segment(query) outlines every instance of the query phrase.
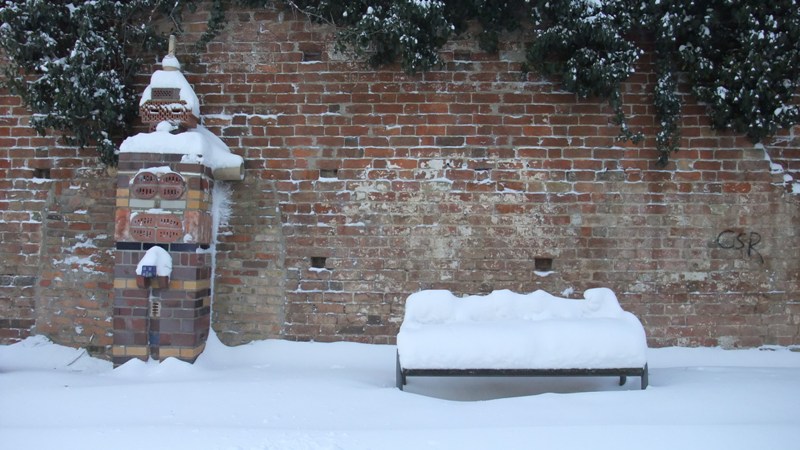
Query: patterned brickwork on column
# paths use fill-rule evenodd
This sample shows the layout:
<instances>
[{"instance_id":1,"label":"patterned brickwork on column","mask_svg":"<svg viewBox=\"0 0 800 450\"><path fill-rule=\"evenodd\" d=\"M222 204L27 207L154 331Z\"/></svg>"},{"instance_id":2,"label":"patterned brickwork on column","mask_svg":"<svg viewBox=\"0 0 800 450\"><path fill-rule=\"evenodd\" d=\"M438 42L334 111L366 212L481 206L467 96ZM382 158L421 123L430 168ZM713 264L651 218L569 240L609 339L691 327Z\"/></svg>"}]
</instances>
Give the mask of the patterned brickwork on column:
<instances>
[{"instance_id":1,"label":"patterned brickwork on column","mask_svg":"<svg viewBox=\"0 0 800 450\"><path fill-rule=\"evenodd\" d=\"M209 169L200 164L181 163L181 155L167 155L144 153L123 153L120 158L116 202L116 247L113 361L118 365L132 358L153 358L162 360L170 356L192 362L202 351L209 333L211 261L209 251L211 236L211 221L210 206L213 183ZM172 271L166 286L152 284L145 288L137 282L136 267L147 251L154 246L161 246L172 257Z\"/></svg>"},{"instance_id":2,"label":"patterned brickwork on column","mask_svg":"<svg viewBox=\"0 0 800 450\"><path fill-rule=\"evenodd\" d=\"M203 350L209 329L210 307L210 258L203 246L196 244L159 244L173 256L173 271L168 287L161 289L141 289L137 287L135 270L139 261L153 244L129 243L118 243L115 288L114 327L114 340L113 355L115 364L121 364L133 357L161 359L172 357L193 361Z\"/></svg>"}]
</instances>

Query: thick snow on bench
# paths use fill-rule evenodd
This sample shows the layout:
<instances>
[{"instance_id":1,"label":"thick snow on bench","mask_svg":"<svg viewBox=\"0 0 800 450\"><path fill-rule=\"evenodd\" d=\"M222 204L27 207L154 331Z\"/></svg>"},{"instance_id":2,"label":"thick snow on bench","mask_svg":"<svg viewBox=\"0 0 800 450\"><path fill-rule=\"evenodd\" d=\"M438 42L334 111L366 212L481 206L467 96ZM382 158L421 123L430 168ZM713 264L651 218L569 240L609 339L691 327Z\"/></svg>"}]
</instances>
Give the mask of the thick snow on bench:
<instances>
[{"instance_id":1,"label":"thick snow on bench","mask_svg":"<svg viewBox=\"0 0 800 450\"><path fill-rule=\"evenodd\" d=\"M442 290L428 290L413 294L407 298L404 321L396 339L401 367L408 369L599 369L644 367L646 360L647 343L644 330L639 320L632 314L621 308L614 293L605 287L585 291L584 300L573 300L556 297L543 291L538 291L528 294L518 294L507 290L497 291L485 296L456 297L451 292Z\"/></svg>"}]
</instances>

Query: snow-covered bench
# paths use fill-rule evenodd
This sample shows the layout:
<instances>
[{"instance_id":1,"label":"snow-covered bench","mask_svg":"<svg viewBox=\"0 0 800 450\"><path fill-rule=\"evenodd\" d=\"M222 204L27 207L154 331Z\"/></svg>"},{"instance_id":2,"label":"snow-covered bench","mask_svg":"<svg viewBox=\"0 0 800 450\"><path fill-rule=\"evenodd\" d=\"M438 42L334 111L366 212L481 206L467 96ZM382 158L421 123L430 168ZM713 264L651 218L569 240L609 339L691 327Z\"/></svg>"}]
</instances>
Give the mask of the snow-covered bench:
<instances>
[{"instance_id":1,"label":"snow-covered bench","mask_svg":"<svg viewBox=\"0 0 800 450\"><path fill-rule=\"evenodd\" d=\"M640 321L632 314L621 308L614 293L605 287L585 291L584 300L563 299L539 290L530 294L517 294L507 290L494 292L486 296L455 297L450 291L434 290L423 291L410 295L405 306L405 316L397 338L397 387L402 390L409 376L620 376L620 385L625 383L627 376L640 376L642 390L647 387L648 379L646 335Z\"/></svg>"}]
</instances>

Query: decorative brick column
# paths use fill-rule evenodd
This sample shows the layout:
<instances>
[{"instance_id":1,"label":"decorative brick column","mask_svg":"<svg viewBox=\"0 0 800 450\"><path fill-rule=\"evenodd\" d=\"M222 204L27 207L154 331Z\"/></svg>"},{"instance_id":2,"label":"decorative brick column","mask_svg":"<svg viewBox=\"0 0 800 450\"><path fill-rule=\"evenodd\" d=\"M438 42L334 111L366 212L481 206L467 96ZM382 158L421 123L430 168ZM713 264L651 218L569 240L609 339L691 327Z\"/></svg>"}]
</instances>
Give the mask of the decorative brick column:
<instances>
[{"instance_id":1,"label":"decorative brick column","mask_svg":"<svg viewBox=\"0 0 800 450\"><path fill-rule=\"evenodd\" d=\"M199 101L191 86L180 71L180 63L174 55L175 41L171 37L169 54L161 61L163 69L154 72L140 102L140 118L151 125L151 132L128 137L121 145L118 172L115 224L116 255L112 358L116 366L134 358L162 360L172 356L192 363L203 350L210 330L213 225L211 204L214 181L240 181L244 174L243 158L231 153L226 144L199 124Z\"/></svg>"},{"instance_id":2,"label":"decorative brick column","mask_svg":"<svg viewBox=\"0 0 800 450\"><path fill-rule=\"evenodd\" d=\"M210 308L211 256L209 252L212 237L211 196L214 181L210 169L198 163L181 163L182 154L122 153L119 162L115 237L116 241L115 296L113 319L114 335L112 353L115 366L134 358L162 360L171 356L192 362L203 351L210 327ZM172 269L167 286L160 286L155 280L137 281L137 265L152 246L161 246L172 257Z\"/></svg>"}]
</instances>

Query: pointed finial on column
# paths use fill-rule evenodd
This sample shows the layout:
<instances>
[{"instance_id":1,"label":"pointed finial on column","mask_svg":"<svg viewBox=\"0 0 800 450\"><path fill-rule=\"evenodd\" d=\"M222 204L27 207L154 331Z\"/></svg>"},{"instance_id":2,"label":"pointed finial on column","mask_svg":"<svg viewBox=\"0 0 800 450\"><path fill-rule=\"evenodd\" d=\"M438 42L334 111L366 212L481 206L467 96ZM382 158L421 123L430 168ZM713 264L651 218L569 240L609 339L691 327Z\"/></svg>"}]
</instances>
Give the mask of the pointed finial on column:
<instances>
[{"instance_id":1,"label":"pointed finial on column","mask_svg":"<svg viewBox=\"0 0 800 450\"><path fill-rule=\"evenodd\" d=\"M168 54L163 58L162 63L162 69L169 71L179 71L181 66L179 62L175 56L176 36L174 35L170 35L169 39Z\"/></svg>"}]
</instances>

